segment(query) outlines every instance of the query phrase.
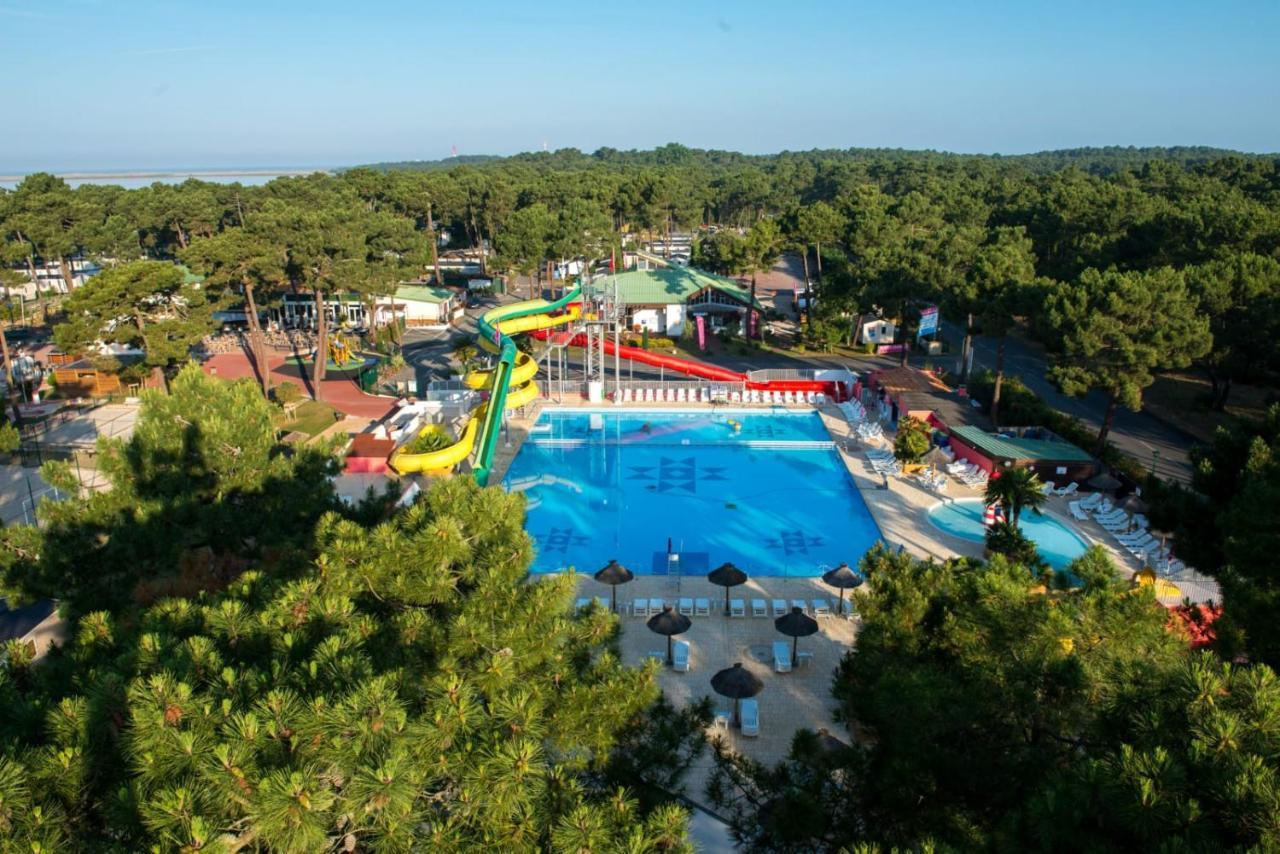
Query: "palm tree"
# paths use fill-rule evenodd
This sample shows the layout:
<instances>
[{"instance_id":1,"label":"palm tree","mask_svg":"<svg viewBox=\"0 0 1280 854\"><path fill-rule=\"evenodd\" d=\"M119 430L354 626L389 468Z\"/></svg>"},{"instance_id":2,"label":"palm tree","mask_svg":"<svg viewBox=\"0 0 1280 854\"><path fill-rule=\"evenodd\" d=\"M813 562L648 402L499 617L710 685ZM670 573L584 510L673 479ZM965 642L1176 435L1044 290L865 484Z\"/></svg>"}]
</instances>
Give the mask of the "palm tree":
<instances>
[{"instance_id":1,"label":"palm tree","mask_svg":"<svg viewBox=\"0 0 1280 854\"><path fill-rule=\"evenodd\" d=\"M1000 476L988 480L984 497L988 505L998 503L1008 510L1010 520L1016 528L1023 509L1039 510L1046 498L1044 484L1030 468L1013 468L1003 471Z\"/></svg>"}]
</instances>

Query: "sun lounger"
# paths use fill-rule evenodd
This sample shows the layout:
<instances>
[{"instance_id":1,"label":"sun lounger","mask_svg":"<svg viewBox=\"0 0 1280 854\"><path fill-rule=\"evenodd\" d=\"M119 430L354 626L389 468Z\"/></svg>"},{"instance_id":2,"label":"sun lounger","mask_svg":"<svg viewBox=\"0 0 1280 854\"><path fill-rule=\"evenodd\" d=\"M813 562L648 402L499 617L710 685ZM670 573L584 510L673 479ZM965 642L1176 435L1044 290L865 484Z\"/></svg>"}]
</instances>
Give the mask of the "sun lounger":
<instances>
[{"instance_id":1,"label":"sun lounger","mask_svg":"<svg viewBox=\"0 0 1280 854\"><path fill-rule=\"evenodd\" d=\"M752 618L763 618L768 616L767 604L765 600L760 598L754 598L751 600Z\"/></svg>"},{"instance_id":2,"label":"sun lounger","mask_svg":"<svg viewBox=\"0 0 1280 854\"><path fill-rule=\"evenodd\" d=\"M784 641L775 641L772 643L773 665L774 671L780 673L786 673L791 671L791 649L789 644Z\"/></svg>"},{"instance_id":3,"label":"sun lounger","mask_svg":"<svg viewBox=\"0 0 1280 854\"><path fill-rule=\"evenodd\" d=\"M1073 480L1065 487L1054 490L1055 493L1060 496L1068 496L1074 494L1079 488L1079 484Z\"/></svg>"},{"instance_id":4,"label":"sun lounger","mask_svg":"<svg viewBox=\"0 0 1280 854\"><path fill-rule=\"evenodd\" d=\"M679 599L678 608L678 613L688 616L693 616L694 604L692 598L683 597Z\"/></svg>"},{"instance_id":5,"label":"sun lounger","mask_svg":"<svg viewBox=\"0 0 1280 854\"><path fill-rule=\"evenodd\" d=\"M741 701L741 731L743 736L750 737L758 737L760 733L760 723L758 701L754 698L749 698Z\"/></svg>"},{"instance_id":6,"label":"sun lounger","mask_svg":"<svg viewBox=\"0 0 1280 854\"><path fill-rule=\"evenodd\" d=\"M730 395L731 402L737 403L741 403L741 393L737 391L733 391Z\"/></svg>"},{"instance_id":7,"label":"sun lounger","mask_svg":"<svg viewBox=\"0 0 1280 854\"><path fill-rule=\"evenodd\" d=\"M743 599L735 599L730 599L730 606L729 617L745 617L745 604Z\"/></svg>"},{"instance_id":8,"label":"sun lounger","mask_svg":"<svg viewBox=\"0 0 1280 854\"><path fill-rule=\"evenodd\" d=\"M824 598L822 599L816 599L812 600L813 615L816 617L823 617L831 615L830 605L828 600Z\"/></svg>"},{"instance_id":9,"label":"sun lounger","mask_svg":"<svg viewBox=\"0 0 1280 854\"><path fill-rule=\"evenodd\" d=\"M1079 521L1087 521L1089 518L1087 511L1082 508L1079 502L1069 502L1069 509L1072 516Z\"/></svg>"},{"instance_id":10,"label":"sun lounger","mask_svg":"<svg viewBox=\"0 0 1280 854\"><path fill-rule=\"evenodd\" d=\"M1080 500L1081 507L1087 510L1091 510L1097 506L1103 499L1103 494L1095 492L1096 493L1090 493Z\"/></svg>"},{"instance_id":11,"label":"sun lounger","mask_svg":"<svg viewBox=\"0 0 1280 854\"><path fill-rule=\"evenodd\" d=\"M732 716L730 712L723 710L715 710L713 720L713 726L717 728L727 729L731 726Z\"/></svg>"},{"instance_id":12,"label":"sun lounger","mask_svg":"<svg viewBox=\"0 0 1280 854\"><path fill-rule=\"evenodd\" d=\"M782 599L772 599L772 612L774 617L779 617L788 613L788 608L786 600Z\"/></svg>"},{"instance_id":13,"label":"sun lounger","mask_svg":"<svg viewBox=\"0 0 1280 854\"><path fill-rule=\"evenodd\" d=\"M808 603L802 599L791 599L791 608L799 608L803 612L807 612L808 608Z\"/></svg>"},{"instance_id":14,"label":"sun lounger","mask_svg":"<svg viewBox=\"0 0 1280 854\"><path fill-rule=\"evenodd\" d=\"M710 616L710 600L707 598L695 598L694 615L697 616Z\"/></svg>"},{"instance_id":15,"label":"sun lounger","mask_svg":"<svg viewBox=\"0 0 1280 854\"><path fill-rule=\"evenodd\" d=\"M809 665L814 660L814 653L810 651L801 651L796 654L796 663L797 667L804 667Z\"/></svg>"},{"instance_id":16,"label":"sun lounger","mask_svg":"<svg viewBox=\"0 0 1280 854\"><path fill-rule=\"evenodd\" d=\"M645 617L649 616L649 607L647 598L638 598L633 600L631 612L633 617Z\"/></svg>"},{"instance_id":17,"label":"sun lounger","mask_svg":"<svg viewBox=\"0 0 1280 854\"><path fill-rule=\"evenodd\" d=\"M673 669L678 672L688 672L690 669L690 645L687 641L679 640L673 643Z\"/></svg>"}]
</instances>

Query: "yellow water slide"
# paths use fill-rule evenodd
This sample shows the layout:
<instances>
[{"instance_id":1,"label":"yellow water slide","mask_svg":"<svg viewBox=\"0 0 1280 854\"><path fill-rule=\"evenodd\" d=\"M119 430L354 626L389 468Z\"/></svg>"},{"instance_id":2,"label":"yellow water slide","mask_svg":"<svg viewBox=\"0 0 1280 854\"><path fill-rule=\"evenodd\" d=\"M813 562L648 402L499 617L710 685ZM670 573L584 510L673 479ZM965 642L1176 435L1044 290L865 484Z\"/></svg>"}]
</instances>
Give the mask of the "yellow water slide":
<instances>
[{"instance_id":1,"label":"yellow water slide","mask_svg":"<svg viewBox=\"0 0 1280 854\"><path fill-rule=\"evenodd\" d=\"M390 465L401 474L415 473L445 474L471 454L488 406L487 401L473 412L458 442L440 450L416 454L404 453L404 446L396 450L390 458ZM484 319L506 336L567 324L580 317L581 306L577 304L570 305L557 315L537 313L537 309L556 310L555 305L545 300L531 300L487 311ZM539 389L533 380L537 372L536 361L523 352L517 354L509 376L508 388L503 405L505 409L515 409L526 405L538 396ZM469 388L478 390L491 387L499 370L470 370L463 379ZM499 348L484 335L476 339L482 348L497 353ZM427 424L418 435L438 428ZM502 315L519 315L503 320Z\"/></svg>"}]
</instances>

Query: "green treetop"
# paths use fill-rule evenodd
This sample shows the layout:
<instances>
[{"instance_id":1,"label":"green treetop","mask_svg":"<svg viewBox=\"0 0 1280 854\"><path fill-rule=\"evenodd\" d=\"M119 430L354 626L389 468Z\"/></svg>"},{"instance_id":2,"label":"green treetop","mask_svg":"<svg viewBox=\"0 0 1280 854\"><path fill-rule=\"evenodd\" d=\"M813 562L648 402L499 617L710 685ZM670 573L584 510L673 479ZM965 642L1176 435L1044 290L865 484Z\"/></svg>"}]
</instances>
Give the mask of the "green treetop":
<instances>
[{"instance_id":1,"label":"green treetop","mask_svg":"<svg viewBox=\"0 0 1280 854\"><path fill-rule=\"evenodd\" d=\"M1222 851L1269 850L1280 844L1280 716L1280 683L1266 666L1236 667L1191 651L1148 592L1117 583L1114 568L1101 550L1090 551L1069 568L1080 586L1068 591L1039 588L1029 570L997 557L984 566L961 561L938 564L877 548L861 564L869 583L855 594L862 623L857 642L836 671L833 684L846 747L800 734L787 760L771 769L721 752L710 794L730 814L735 835L753 851L956 850Z\"/></svg>"},{"instance_id":2,"label":"green treetop","mask_svg":"<svg viewBox=\"0 0 1280 854\"><path fill-rule=\"evenodd\" d=\"M1068 395L1083 395L1097 388L1107 393L1108 405L1098 436L1099 454L1104 447L1118 403L1136 411L1141 407L1143 390L1153 382L1155 370L1184 367L1210 350L1212 340L1208 318L1198 313L1196 299L1189 293L1182 274L1167 267L1146 272L1129 272L1086 270L1076 283L1064 284L1049 295L1048 320L1058 337L1051 376Z\"/></svg>"},{"instance_id":3,"label":"green treetop","mask_svg":"<svg viewBox=\"0 0 1280 854\"><path fill-rule=\"evenodd\" d=\"M218 295L198 282L187 282L184 271L170 262L136 261L106 270L72 293L64 302L64 321L55 327L54 338L60 348L69 353L84 353L97 342L108 342L139 347L145 351L144 363L159 369L170 369L188 358L190 349L217 326L213 314L221 303Z\"/></svg>"},{"instance_id":4,"label":"green treetop","mask_svg":"<svg viewBox=\"0 0 1280 854\"><path fill-rule=\"evenodd\" d=\"M271 407L248 381L224 382L189 364L172 381L170 395L146 390L135 430L130 440L99 439L99 468L111 487L78 495L77 482L67 463L47 463L43 471L47 480L69 494L68 500L41 502L38 512L40 527L12 526L0 532L0 589L15 600L57 596L78 611L150 601L160 595L221 586L250 560L270 556L309 538L316 519L333 505L329 456L310 447L286 453L276 440Z\"/></svg>"},{"instance_id":5,"label":"green treetop","mask_svg":"<svg viewBox=\"0 0 1280 854\"><path fill-rule=\"evenodd\" d=\"M656 698L652 669L625 668L607 646L617 618L599 609L571 616L572 576L524 584L533 547L521 527L522 499L460 478L436 484L410 511L371 530L331 516L317 530L315 570L284 584L261 572L246 572L222 594L163 602L147 611L136 631L100 613L87 618L67 657L83 675L43 720L29 712L49 694L45 676L24 673L0 684L10 748L0 763L0 812L10 840L54 848L71 843L143 849L302 851L339 850L689 851L684 811L668 806L645 809L603 773L622 737L644 723L644 711Z\"/></svg>"}]
</instances>

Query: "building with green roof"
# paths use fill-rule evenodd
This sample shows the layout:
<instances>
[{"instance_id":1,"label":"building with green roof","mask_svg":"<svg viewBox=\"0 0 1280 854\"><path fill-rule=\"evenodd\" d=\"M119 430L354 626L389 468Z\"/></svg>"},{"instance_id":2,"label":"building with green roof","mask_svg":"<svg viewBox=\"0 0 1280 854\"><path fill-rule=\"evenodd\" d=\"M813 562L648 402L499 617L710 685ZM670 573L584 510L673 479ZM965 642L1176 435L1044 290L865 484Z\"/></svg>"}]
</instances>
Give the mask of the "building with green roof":
<instances>
[{"instance_id":1,"label":"building with green roof","mask_svg":"<svg viewBox=\"0 0 1280 854\"><path fill-rule=\"evenodd\" d=\"M746 329L744 321L749 307L753 305L758 312L763 312L763 307L757 299L753 304L749 288L733 279L682 266L669 266L652 269L626 271L598 280L595 286L607 289L616 286L619 301L626 306L627 325L637 332L646 329L653 333L676 337L684 334L686 321L699 316L705 317L712 332L736 325L737 330Z\"/></svg>"},{"instance_id":2,"label":"building with green roof","mask_svg":"<svg viewBox=\"0 0 1280 854\"><path fill-rule=\"evenodd\" d=\"M1082 483L1097 473L1097 463L1091 454L1057 436L1046 428L1040 427L1009 428L999 433L992 433L975 426L956 426L949 429L952 447L957 457L975 463L990 473L1014 467L1032 468L1043 480L1063 484L1073 480Z\"/></svg>"}]
</instances>

